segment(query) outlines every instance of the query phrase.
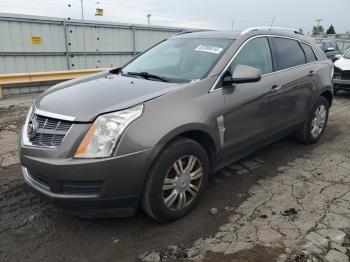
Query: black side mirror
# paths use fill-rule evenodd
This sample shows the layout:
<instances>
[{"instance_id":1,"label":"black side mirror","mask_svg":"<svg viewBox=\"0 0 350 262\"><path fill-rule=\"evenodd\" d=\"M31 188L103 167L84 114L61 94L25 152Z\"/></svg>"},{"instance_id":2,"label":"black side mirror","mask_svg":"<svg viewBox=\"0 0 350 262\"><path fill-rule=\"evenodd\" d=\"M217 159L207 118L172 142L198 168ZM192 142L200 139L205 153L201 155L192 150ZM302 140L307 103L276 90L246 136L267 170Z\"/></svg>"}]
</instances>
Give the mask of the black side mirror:
<instances>
[{"instance_id":1,"label":"black side mirror","mask_svg":"<svg viewBox=\"0 0 350 262\"><path fill-rule=\"evenodd\" d=\"M222 80L222 84L225 88L226 85L226 87L228 86L232 86L233 82L232 80L232 76L228 74L225 75L227 76L224 76Z\"/></svg>"}]
</instances>

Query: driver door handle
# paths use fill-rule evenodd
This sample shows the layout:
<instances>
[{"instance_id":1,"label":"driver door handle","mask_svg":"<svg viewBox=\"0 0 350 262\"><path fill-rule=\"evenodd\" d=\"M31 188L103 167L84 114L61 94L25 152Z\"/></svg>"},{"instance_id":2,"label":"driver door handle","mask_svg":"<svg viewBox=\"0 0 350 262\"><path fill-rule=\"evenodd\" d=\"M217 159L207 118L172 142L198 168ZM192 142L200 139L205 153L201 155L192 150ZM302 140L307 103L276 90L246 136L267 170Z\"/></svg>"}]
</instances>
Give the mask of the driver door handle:
<instances>
[{"instance_id":1,"label":"driver door handle","mask_svg":"<svg viewBox=\"0 0 350 262\"><path fill-rule=\"evenodd\" d=\"M281 85L273 85L270 91L271 92L275 92L279 91L282 87Z\"/></svg>"}]
</instances>

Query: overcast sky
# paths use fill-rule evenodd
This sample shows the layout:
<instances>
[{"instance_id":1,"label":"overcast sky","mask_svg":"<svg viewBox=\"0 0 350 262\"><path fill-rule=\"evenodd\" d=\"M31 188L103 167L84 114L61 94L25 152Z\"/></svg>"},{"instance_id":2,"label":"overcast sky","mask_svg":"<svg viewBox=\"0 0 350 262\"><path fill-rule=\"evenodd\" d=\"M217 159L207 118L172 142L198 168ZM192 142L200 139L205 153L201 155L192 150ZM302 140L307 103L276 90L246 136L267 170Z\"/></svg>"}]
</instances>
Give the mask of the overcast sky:
<instances>
[{"instance_id":1,"label":"overcast sky","mask_svg":"<svg viewBox=\"0 0 350 262\"><path fill-rule=\"evenodd\" d=\"M151 24L157 25L213 29L231 29L233 20L233 29L240 30L248 27L269 25L276 16L274 26L302 28L306 34L311 31L316 19L322 18L321 25L327 29L331 23L339 33L350 30L350 0L226 0L144 0L83 0L85 19L131 23L139 23L143 24L147 22L146 15L151 14ZM80 19L81 15L80 0L0 0L0 12L7 13L17 13ZM104 8L104 17L95 17L95 8Z\"/></svg>"}]
</instances>

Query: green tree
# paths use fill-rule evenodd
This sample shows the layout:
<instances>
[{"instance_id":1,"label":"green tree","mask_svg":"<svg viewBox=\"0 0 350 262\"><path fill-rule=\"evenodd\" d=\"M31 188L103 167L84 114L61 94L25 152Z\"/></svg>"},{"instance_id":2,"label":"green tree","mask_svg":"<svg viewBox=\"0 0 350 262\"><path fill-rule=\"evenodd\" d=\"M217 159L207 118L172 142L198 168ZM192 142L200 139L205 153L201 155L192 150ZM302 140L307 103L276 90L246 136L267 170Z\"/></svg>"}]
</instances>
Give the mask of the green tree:
<instances>
[{"instance_id":1,"label":"green tree","mask_svg":"<svg viewBox=\"0 0 350 262\"><path fill-rule=\"evenodd\" d=\"M318 29L318 33L317 30L317 26L313 26L312 34L315 35L319 34L323 34L324 33L324 29L321 24Z\"/></svg>"},{"instance_id":2,"label":"green tree","mask_svg":"<svg viewBox=\"0 0 350 262\"><path fill-rule=\"evenodd\" d=\"M326 34L336 34L335 30L332 24L331 24L329 28L327 29Z\"/></svg>"}]
</instances>

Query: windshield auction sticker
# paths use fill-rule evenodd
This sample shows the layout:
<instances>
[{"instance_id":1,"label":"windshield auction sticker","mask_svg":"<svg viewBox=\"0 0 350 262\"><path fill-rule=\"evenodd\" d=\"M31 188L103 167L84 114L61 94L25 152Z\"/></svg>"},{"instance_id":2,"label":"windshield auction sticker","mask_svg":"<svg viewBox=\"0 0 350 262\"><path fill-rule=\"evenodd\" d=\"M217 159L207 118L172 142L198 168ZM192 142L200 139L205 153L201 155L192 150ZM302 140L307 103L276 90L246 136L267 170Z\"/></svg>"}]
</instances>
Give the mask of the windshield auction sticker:
<instances>
[{"instance_id":1,"label":"windshield auction sticker","mask_svg":"<svg viewBox=\"0 0 350 262\"><path fill-rule=\"evenodd\" d=\"M207 52L211 53L220 54L218 53L222 52L223 48L212 46L202 45L200 45L194 49L197 51Z\"/></svg>"}]
</instances>

